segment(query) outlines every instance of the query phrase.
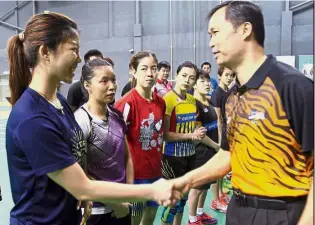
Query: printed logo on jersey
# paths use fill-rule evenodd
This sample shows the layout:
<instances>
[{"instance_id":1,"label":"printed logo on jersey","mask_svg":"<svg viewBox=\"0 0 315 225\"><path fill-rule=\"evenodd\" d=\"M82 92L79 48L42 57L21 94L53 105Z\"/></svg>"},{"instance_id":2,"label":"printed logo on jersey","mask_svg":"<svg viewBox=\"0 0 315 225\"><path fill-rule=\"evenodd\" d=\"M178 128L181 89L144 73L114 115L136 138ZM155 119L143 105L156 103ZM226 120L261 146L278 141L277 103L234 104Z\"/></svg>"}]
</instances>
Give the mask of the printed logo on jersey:
<instances>
[{"instance_id":1,"label":"printed logo on jersey","mask_svg":"<svg viewBox=\"0 0 315 225\"><path fill-rule=\"evenodd\" d=\"M211 131L215 130L219 127L218 126L217 120L215 121L214 121L210 123L204 124L204 126L207 130L208 132Z\"/></svg>"},{"instance_id":2,"label":"printed logo on jersey","mask_svg":"<svg viewBox=\"0 0 315 225\"><path fill-rule=\"evenodd\" d=\"M161 133L160 132L162 128L162 119L161 119L157 122L155 122L155 117L153 113L152 111L147 119L143 119L141 123L140 130L140 135L139 142L140 142L142 146L142 150L146 150L144 151L150 150L153 148L157 148L158 152L159 150L160 152L163 141L163 133ZM161 134L157 134L157 133L159 133Z\"/></svg>"},{"instance_id":3,"label":"printed logo on jersey","mask_svg":"<svg viewBox=\"0 0 315 225\"><path fill-rule=\"evenodd\" d=\"M255 110L252 110L250 113L249 117L248 118L253 124L257 124L258 121L261 120L265 119L265 114L264 112L260 112Z\"/></svg>"},{"instance_id":4,"label":"printed logo on jersey","mask_svg":"<svg viewBox=\"0 0 315 225\"><path fill-rule=\"evenodd\" d=\"M80 165L83 169L84 167L84 162L85 162L84 158L85 158L87 153L86 142L84 139L84 136L82 130L77 130L76 127L73 131L72 129L73 136L71 140L72 142L72 152L76 160Z\"/></svg>"}]
</instances>

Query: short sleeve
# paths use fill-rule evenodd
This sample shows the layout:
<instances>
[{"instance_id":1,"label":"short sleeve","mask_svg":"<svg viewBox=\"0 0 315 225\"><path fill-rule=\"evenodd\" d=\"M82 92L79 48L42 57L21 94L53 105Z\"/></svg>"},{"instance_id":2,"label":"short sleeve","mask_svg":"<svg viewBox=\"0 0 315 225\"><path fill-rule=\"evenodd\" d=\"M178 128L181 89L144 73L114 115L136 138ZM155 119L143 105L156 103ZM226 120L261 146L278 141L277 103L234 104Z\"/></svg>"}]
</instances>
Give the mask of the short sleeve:
<instances>
[{"instance_id":1,"label":"short sleeve","mask_svg":"<svg viewBox=\"0 0 315 225\"><path fill-rule=\"evenodd\" d=\"M86 141L90 135L91 129L91 123L88 115L87 112L80 108L74 113L75 119L80 127L83 133L84 139Z\"/></svg>"},{"instance_id":2,"label":"short sleeve","mask_svg":"<svg viewBox=\"0 0 315 225\"><path fill-rule=\"evenodd\" d=\"M222 150L228 151L230 150L229 143L227 137L227 123L225 122L223 122L222 127L222 133L221 142L221 146L220 146Z\"/></svg>"},{"instance_id":3,"label":"short sleeve","mask_svg":"<svg viewBox=\"0 0 315 225\"><path fill-rule=\"evenodd\" d=\"M78 81L78 82L73 84L69 89L67 97L67 101L69 105L77 107L81 106L80 105L81 90L80 83L77 83L81 81Z\"/></svg>"},{"instance_id":4,"label":"short sleeve","mask_svg":"<svg viewBox=\"0 0 315 225\"><path fill-rule=\"evenodd\" d=\"M213 107L217 107L217 108L221 107L219 97L219 93L217 88L213 93L211 97L210 101L213 106Z\"/></svg>"},{"instance_id":5,"label":"short sleeve","mask_svg":"<svg viewBox=\"0 0 315 225\"><path fill-rule=\"evenodd\" d=\"M214 88L216 89L218 87L218 83L215 79L214 81Z\"/></svg>"},{"instance_id":6,"label":"short sleeve","mask_svg":"<svg viewBox=\"0 0 315 225\"><path fill-rule=\"evenodd\" d=\"M163 107L163 114L167 113L166 112L166 104L164 99L162 97L161 100Z\"/></svg>"},{"instance_id":7,"label":"short sleeve","mask_svg":"<svg viewBox=\"0 0 315 225\"><path fill-rule=\"evenodd\" d=\"M39 176L43 175L62 169L71 165L75 163L75 158L72 154L70 146L65 142L62 132L58 129L56 125L51 119L46 116L37 116L24 121L16 128L16 129L13 135L14 139L17 144L24 152L30 165L35 173Z\"/></svg>"},{"instance_id":8,"label":"short sleeve","mask_svg":"<svg viewBox=\"0 0 315 225\"><path fill-rule=\"evenodd\" d=\"M172 114L174 107L173 102L169 99L164 98L166 106L165 115L166 113L166 115L171 117L172 115Z\"/></svg>"},{"instance_id":9,"label":"short sleeve","mask_svg":"<svg viewBox=\"0 0 315 225\"><path fill-rule=\"evenodd\" d=\"M293 75L287 74L285 79L284 79L280 88L280 94L283 105L291 127L298 141L302 148L305 152L309 152L314 150L314 82L307 78L302 75Z\"/></svg>"},{"instance_id":10,"label":"short sleeve","mask_svg":"<svg viewBox=\"0 0 315 225\"><path fill-rule=\"evenodd\" d=\"M196 101L196 124L202 125L201 117L200 116L200 112L202 109L202 103L200 103L197 99Z\"/></svg>"},{"instance_id":11,"label":"short sleeve","mask_svg":"<svg viewBox=\"0 0 315 225\"><path fill-rule=\"evenodd\" d=\"M129 125L131 121L130 116L131 118L131 104L127 102L120 101L115 104L115 108L122 114L123 118L123 119L128 127L128 125Z\"/></svg>"}]
</instances>

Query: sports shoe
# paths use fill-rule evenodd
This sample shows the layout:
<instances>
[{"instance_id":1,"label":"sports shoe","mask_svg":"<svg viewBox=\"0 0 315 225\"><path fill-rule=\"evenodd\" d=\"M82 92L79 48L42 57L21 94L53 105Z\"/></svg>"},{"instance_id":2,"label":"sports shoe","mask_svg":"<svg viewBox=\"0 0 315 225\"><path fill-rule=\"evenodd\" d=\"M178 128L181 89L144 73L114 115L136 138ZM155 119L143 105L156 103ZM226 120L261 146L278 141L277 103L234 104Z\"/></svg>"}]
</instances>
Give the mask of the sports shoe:
<instances>
[{"instance_id":1,"label":"sports shoe","mask_svg":"<svg viewBox=\"0 0 315 225\"><path fill-rule=\"evenodd\" d=\"M213 224L217 224L218 220L216 218L212 217L208 214L206 213L201 214L203 215L197 215L197 219L201 221L203 225L204 224L207 225L207 224L211 225Z\"/></svg>"},{"instance_id":2,"label":"sports shoe","mask_svg":"<svg viewBox=\"0 0 315 225\"><path fill-rule=\"evenodd\" d=\"M220 200L213 200L211 206L210 205L211 209L220 211L221 212L226 213L227 211L227 205L223 200L219 199Z\"/></svg>"},{"instance_id":3,"label":"sports shoe","mask_svg":"<svg viewBox=\"0 0 315 225\"><path fill-rule=\"evenodd\" d=\"M196 222L190 222L189 219L187 225L203 225L203 224L198 218Z\"/></svg>"},{"instance_id":4,"label":"sports shoe","mask_svg":"<svg viewBox=\"0 0 315 225\"><path fill-rule=\"evenodd\" d=\"M223 201L228 205L231 199L231 197L230 196L226 194L222 194L219 198Z\"/></svg>"}]
</instances>

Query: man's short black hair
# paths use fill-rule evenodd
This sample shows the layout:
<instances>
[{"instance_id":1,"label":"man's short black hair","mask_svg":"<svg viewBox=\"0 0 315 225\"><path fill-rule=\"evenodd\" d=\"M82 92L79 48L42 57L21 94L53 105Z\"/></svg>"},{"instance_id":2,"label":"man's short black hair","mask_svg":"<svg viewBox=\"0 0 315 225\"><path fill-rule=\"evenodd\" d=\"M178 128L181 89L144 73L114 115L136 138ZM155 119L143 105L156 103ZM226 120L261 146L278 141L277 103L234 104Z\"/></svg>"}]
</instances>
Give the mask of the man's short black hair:
<instances>
[{"instance_id":1,"label":"man's short black hair","mask_svg":"<svg viewBox=\"0 0 315 225\"><path fill-rule=\"evenodd\" d=\"M170 71L171 67L170 64L166 61L162 61L158 63L157 68L159 72L161 69L161 68L165 67L163 68L168 68Z\"/></svg>"},{"instance_id":2,"label":"man's short black hair","mask_svg":"<svg viewBox=\"0 0 315 225\"><path fill-rule=\"evenodd\" d=\"M213 8L208 15L208 20L210 20L217 10L222 9L220 8L226 7L225 18L226 20L231 22L234 28L237 29L242 23L248 22L252 24L253 31L254 37L259 45L264 48L265 33L264 20L263 15L260 8L256 4L246 1L227 1Z\"/></svg>"},{"instance_id":3,"label":"man's short black hair","mask_svg":"<svg viewBox=\"0 0 315 225\"><path fill-rule=\"evenodd\" d=\"M95 49L91 49L93 50L89 50L84 56L84 57L85 64L88 60L89 62L89 58L92 56L95 56L103 58L103 55L99 50Z\"/></svg>"},{"instance_id":4,"label":"man's short black hair","mask_svg":"<svg viewBox=\"0 0 315 225\"><path fill-rule=\"evenodd\" d=\"M201 64L201 68L203 68L204 65L208 65L211 69L211 64L208 62L204 62Z\"/></svg>"},{"instance_id":5,"label":"man's short black hair","mask_svg":"<svg viewBox=\"0 0 315 225\"><path fill-rule=\"evenodd\" d=\"M111 64L112 67L116 66L115 65L112 59L108 57L104 57L103 60L107 61L110 65Z\"/></svg>"}]
</instances>

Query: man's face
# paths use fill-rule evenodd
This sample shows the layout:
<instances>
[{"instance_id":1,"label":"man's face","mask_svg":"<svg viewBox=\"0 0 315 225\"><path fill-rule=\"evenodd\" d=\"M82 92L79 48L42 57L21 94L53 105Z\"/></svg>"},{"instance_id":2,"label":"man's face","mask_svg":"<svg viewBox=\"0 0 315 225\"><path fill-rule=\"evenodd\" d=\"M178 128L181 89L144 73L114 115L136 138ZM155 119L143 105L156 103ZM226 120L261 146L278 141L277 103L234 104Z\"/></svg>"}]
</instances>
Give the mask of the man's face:
<instances>
[{"instance_id":1,"label":"man's face","mask_svg":"<svg viewBox=\"0 0 315 225\"><path fill-rule=\"evenodd\" d=\"M163 67L158 71L158 78L164 82L166 82L168 80L170 71L169 68Z\"/></svg>"},{"instance_id":2,"label":"man's face","mask_svg":"<svg viewBox=\"0 0 315 225\"><path fill-rule=\"evenodd\" d=\"M215 59L218 65L222 66L226 66L233 65L241 60L244 50L244 45L243 38L241 30L242 30L242 25L235 30L231 22L225 19L225 15L226 7L223 7L215 12L209 22L208 27L208 32L210 36L210 41L209 45L212 50Z\"/></svg>"},{"instance_id":3,"label":"man's face","mask_svg":"<svg viewBox=\"0 0 315 225\"><path fill-rule=\"evenodd\" d=\"M204 65L202 66L202 70L203 70L209 74L210 74L211 70L211 67L208 65Z\"/></svg>"}]
</instances>

